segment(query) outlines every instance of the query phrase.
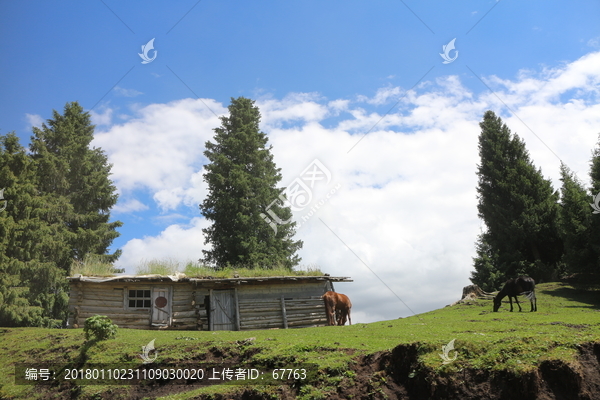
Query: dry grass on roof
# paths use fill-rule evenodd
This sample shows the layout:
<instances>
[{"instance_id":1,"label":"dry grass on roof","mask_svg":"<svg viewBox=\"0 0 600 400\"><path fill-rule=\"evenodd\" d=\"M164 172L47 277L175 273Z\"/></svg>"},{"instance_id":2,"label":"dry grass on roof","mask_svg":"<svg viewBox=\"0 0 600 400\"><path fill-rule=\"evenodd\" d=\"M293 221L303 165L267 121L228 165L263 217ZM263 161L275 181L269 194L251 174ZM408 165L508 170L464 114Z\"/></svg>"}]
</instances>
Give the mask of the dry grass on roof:
<instances>
[{"instance_id":1,"label":"dry grass on roof","mask_svg":"<svg viewBox=\"0 0 600 400\"><path fill-rule=\"evenodd\" d=\"M77 260L73 260L70 270L70 277L79 274L85 276L110 277L115 276L122 271L115 268L113 264L108 262L101 256L89 254L85 256L83 261Z\"/></svg>"},{"instance_id":2,"label":"dry grass on roof","mask_svg":"<svg viewBox=\"0 0 600 400\"><path fill-rule=\"evenodd\" d=\"M174 275L178 273L183 273L186 277L193 278L215 278L220 279L242 277L263 277L286 276L322 276L325 274L316 266L302 266L293 270L284 267L278 266L271 268L249 268L243 265L235 267L229 267L221 269L216 269L197 262L189 262L184 265L177 261L172 259L155 259L148 261L143 261L136 269L138 275Z\"/></svg>"},{"instance_id":3,"label":"dry grass on roof","mask_svg":"<svg viewBox=\"0 0 600 400\"><path fill-rule=\"evenodd\" d=\"M288 276L325 276L318 266L312 265L298 267L292 270L279 266L272 268L249 268L245 266L231 267L220 269L212 268L197 262L188 262L185 264L170 258L160 259L144 260L140 262L136 268L136 275L160 275L165 276L170 275L183 274L187 277L192 278L212 278L221 279L241 277L265 277ZM123 272L115 269L113 264L105 262L99 256L93 257L85 257L84 261L75 261L72 263L70 276L78 274L85 276L107 277L116 276L118 272Z\"/></svg>"}]
</instances>

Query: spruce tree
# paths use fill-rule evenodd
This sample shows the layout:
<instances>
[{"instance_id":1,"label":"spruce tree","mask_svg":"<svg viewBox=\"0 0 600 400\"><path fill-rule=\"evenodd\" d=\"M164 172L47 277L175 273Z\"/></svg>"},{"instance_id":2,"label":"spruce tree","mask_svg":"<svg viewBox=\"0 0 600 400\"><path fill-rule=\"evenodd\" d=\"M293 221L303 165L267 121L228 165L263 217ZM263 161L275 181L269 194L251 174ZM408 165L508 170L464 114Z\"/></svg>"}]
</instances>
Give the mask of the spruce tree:
<instances>
[{"instance_id":1,"label":"spruce tree","mask_svg":"<svg viewBox=\"0 0 600 400\"><path fill-rule=\"evenodd\" d=\"M561 179L562 183L561 192L560 211L561 233L564 244L564 250L563 261L566 265L568 273L592 271L598 257L592 248L591 243L590 230L593 216L588 194L583 186L568 167L561 163Z\"/></svg>"},{"instance_id":2,"label":"spruce tree","mask_svg":"<svg viewBox=\"0 0 600 400\"><path fill-rule=\"evenodd\" d=\"M211 226L203 230L205 237L205 242L213 246L210 250L203 250L205 263L219 269L229 266L241 266L251 268L272 268L280 266L291 269L301 260L295 253L302 246L302 242L292 240L295 222L278 225L276 233L260 215L268 205L276 200L272 208L284 222L292 218L291 210L276 201L283 192L283 188L275 187L281 179L280 168L276 167L271 152L272 146L267 147L268 137L259 129L260 113L252 100L241 97L232 100L229 110L229 116L221 117L221 126L215 129L215 142L206 142L206 150L204 154L210 162L206 167L204 178L208 185L209 194L200 206L202 215L212 222Z\"/></svg>"},{"instance_id":3,"label":"spruce tree","mask_svg":"<svg viewBox=\"0 0 600 400\"><path fill-rule=\"evenodd\" d=\"M50 225L60 220L68 229L60 233L64 241L69 244L70 251L66 254L61 254L54 260L60 268L68 272L73 260L82 261L87 254L104 256L106 262L113 262L120 256L120 249L112 254L107 254L109 245L120 235L115 229L123 225L120 221L110 222L110 210L117 202L116 188L109 178L111 167L104 152L97 148L90 148L90 143L93 139L94 127L91 123L89 114L76 102L65 104L63 115L53 110L53 118L44 123L41 128L34 128L30 148L35 162L40 193L46 197L51 212L46 215L47 221Z\"/></svg>"},{"instance_id":4,"label":"spruce tree","mask_svg":"<svg viewBox=\"0 0 600 400\"><path fill-rule=\"evenodd\" d=\"M505 124L491 111L487 111L480 125L482 130L479 139L479 151L481 162L478 166L478 213L487 226L485 243L490 246L491 253L497 255L496 276L493 283L497 287L506 279L521 274L528 274L538 281L552 278L556 266L562 255L562 242L559 236L558 225L558 192L554 192L550 181L543 178L541 171L536 169L530 159L524 143L517 135L513 135ZM476 279L472 281L477 284L483 283ZM474 266L478 268L477 261Z\"/></svg>"},{"instance_id":5,"label":"spruce tree","mask_svg":"<svg viewBox=\"0 0 600 400\"><path fill-rule=\"evenodd\" d=\"M478 237L476 244L476 257L473 257L474 265L475 270L471 272L471 281L476 284L485 291L494 291L498 284L504 280L503 273L496 268L498 257L493 251L491 247L487 242L487 237L486 233L481 233Z\"/></svg>"},{"instance_id":6,"label":"spruce tree","mask_svg":"<svg viewBox=\"0 0 600 400\"><path fill-rule=\"evenodd\" d=\"M62 241L61 235L56 233L62 230L64 225L60 222L51 226L42 220L50 211L47 207L47 200L38 193L34 164L12 132L6 136L0 136L0 189L4 188L4 195L6 207L0 214L0 326L55 326L66 319L66 311L68 300L65 272L57 267L51 260L58 253L66 253L69 245Z\"/></svg>"},{"instance_id":7,"label":"spruce tree","mask_svg":"<svg viewBox=\"0 0 600 400\"><path fill-rule=\"evenodd\" d=\"M600 273L600 214L592 214L590 223L589 246L595 257L594 265L592 268L592 272ZM591 183L589 203L593 203L595 197L600 191L600 138L593 152L590 165L590 175ZM590 206L589 213L594 212Z\"/></svg>"}]
</instances>

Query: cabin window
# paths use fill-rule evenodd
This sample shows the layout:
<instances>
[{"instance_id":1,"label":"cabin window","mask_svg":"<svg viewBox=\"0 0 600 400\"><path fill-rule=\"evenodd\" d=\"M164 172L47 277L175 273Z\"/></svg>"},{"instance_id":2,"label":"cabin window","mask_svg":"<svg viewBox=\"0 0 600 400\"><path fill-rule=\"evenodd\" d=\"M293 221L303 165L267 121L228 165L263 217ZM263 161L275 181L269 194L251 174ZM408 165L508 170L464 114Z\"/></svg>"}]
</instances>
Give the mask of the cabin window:
<instances>
[{"instance_id":1,"label":"cabin window","mask_svg":"<svg viewBox=\"0 0 600 400\"><path fill-rule=\"evenodd\" d=\"M128 302L129 308L151 308L151 290L128 290Z\"/></svg>"}]
</instances>

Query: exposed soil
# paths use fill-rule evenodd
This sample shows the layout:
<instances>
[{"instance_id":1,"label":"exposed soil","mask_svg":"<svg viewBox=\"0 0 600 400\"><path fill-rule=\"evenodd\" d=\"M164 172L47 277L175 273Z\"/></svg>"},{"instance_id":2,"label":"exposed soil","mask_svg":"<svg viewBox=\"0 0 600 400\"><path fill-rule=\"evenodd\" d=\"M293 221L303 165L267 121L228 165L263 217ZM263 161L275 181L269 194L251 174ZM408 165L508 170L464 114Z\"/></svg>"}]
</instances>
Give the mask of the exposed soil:
<instances>
[{"instance_id":1,"label":"exposed soil","mask_svg":"<svg viewBox=\"0 0 600 400\"><path fill-rule=\"evenodd\" d=\"M329 399L406 399L415 400L430 399L434 400L517 399L568 400L572 399L591 400L600 398L600 342L580 346L577 362L572 365L556 360L542 362L536 370L518 375L507 371L497 372L469 369L457 373L445 374L437 373L423 366L418 360L418 344L401 345L388 352L381 352L357 358L351 368L354 374L347 374L340 382L337 388L327 387L325 381L311 382L315 390ZM149 399L192 390L196 385L185 385L168 382L144 386L119 387L100 396L96 395L95 399ZM300 392L301 387L280 386L271 388L268 394L260 390L240 387L236 393L225 395L201 396L196 398L217 400L294 399ZM246 362L255 352L246 350L240 352L211 348L202 358L202 362L224 362L231 364ZM80 389L74 386L64 385L48 392L47 398L75 399L80 397Z\"/></svg>"}]
</instances>

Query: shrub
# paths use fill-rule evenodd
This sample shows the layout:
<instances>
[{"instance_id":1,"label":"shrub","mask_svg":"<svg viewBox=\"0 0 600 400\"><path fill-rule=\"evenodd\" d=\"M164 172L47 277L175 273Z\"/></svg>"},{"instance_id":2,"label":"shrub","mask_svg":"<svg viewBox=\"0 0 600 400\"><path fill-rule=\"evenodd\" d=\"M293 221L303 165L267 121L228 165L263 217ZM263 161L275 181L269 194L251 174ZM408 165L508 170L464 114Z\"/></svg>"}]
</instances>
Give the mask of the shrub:
<instances>
[{"instance_id":1,"label":"shrub","mask_svg":"<svg viewBox=\"0 0 600 400\"><path fill-rule=\"evenodd\" d=\"M97 340L104 340L116 337L117 328L118 326L112 323L112 321L106 316L97 315L86 319L84 326L84 331L86 340L90 340L93 336Z\"/></svg>"}]
</instances>

